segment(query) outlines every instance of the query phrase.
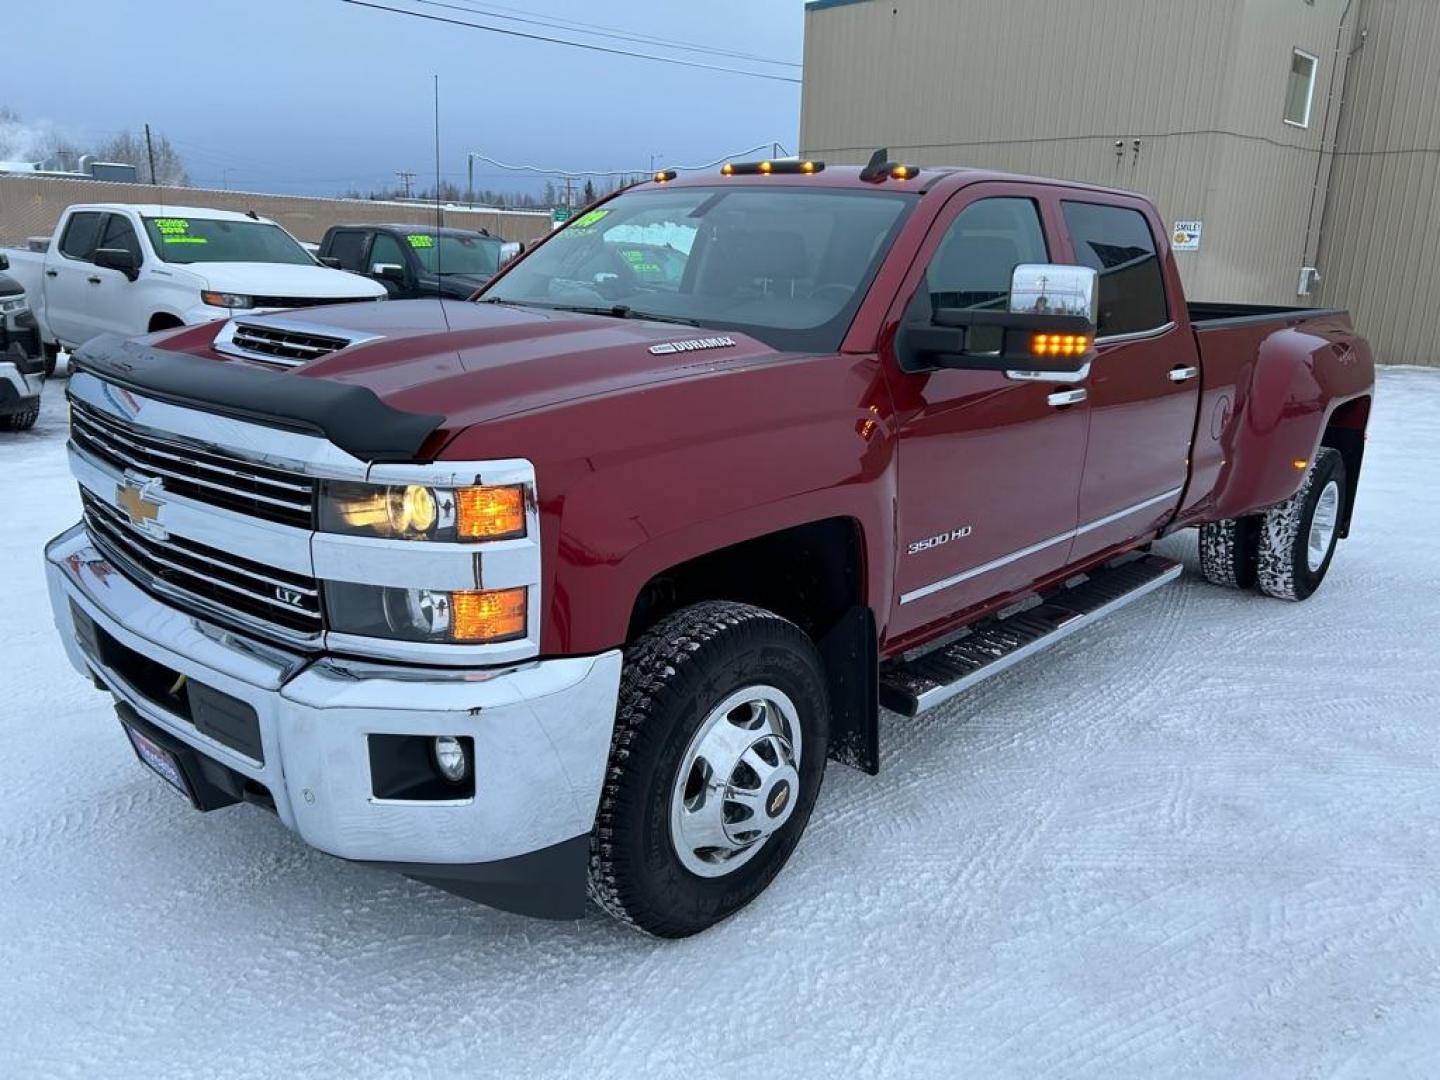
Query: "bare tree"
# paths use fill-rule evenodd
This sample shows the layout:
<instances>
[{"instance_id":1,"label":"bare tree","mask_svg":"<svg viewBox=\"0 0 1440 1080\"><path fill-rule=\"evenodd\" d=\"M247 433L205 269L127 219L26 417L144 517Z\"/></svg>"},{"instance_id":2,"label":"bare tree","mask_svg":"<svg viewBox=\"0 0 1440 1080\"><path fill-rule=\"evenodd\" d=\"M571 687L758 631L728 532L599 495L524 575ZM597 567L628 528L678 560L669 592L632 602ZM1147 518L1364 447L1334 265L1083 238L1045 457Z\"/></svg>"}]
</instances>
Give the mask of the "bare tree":
<instances>
[{"instance_id":1,"label":"bare tree","mask_svg":"<svg viewBox=\"0 0 1440 1080\"><path fill-rule=\"evenodd\" d=\"M140 182L154 183L151 175L149 157L143 132L137 133L124 131L98 146L92 151L99 160L126 163L136 166ZM152 134L156 175L160 184L168 186L190 186L191 181L181 154L165 136Z\"/></svg>"}]
</instances>

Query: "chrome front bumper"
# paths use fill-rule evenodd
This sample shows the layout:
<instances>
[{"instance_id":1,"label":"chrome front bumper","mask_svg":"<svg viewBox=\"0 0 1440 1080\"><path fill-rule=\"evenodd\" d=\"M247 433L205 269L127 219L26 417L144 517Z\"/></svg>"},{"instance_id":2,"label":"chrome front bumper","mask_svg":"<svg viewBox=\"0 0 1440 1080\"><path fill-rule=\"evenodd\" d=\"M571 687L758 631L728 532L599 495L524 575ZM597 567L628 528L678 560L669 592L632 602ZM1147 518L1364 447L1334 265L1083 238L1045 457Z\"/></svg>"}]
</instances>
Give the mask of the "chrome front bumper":
<instances>
[{"instance_id":1,"label":"chrome front bumper","mask_svg":"<svg viewBox=\"0 0 1440 1080\"><path fill-rule=\"evenodd\" d=\"M416 865L493 863L580 841L592 828L610 747L621 665L618 649L597 656L534 661L497 669L417 668L302 656L234 633L164 604L137 587L110 564L78 524L46 545L46 571L57 627L76 670L97 680L144 718L195 750L268 789L280 819L312 846L345 859L402 864L401 870L423 878ZM185 719L158 706L82 646L72 615L72 603L122 646L252 706L258 716L263 763L201 733ZM474 739L475 795L445 802L377 799L372 793L370 734L469 735Z\"/></svg>"}]
</instances>

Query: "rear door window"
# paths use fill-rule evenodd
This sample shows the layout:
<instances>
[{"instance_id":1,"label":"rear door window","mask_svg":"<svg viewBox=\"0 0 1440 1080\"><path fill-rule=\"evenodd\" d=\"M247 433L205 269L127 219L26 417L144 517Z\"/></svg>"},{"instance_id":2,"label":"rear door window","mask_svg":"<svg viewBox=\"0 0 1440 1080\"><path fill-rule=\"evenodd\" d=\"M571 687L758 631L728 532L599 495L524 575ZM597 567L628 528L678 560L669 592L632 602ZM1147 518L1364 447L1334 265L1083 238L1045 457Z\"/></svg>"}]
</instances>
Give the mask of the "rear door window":
<instances>
[{"instance_id":1,"label":"rear door window","mask_svg":"<svg viewBox=\"0 0 1440 1080\"><path fill-rule=\"evenodd\" d=\"M89 261L97 244L103 216L100 212L77 212L71 216L67 223L59 245L60 252L67 257Z\"/></svg>"},{"instance_id":2,"label":"rear door window","mask_svg":"<svg viewBox=\"0 0 1440 1080\"><path fill-rule=\"evenodd\" d=\"M364 231L354 230L345 230L332 234L327 255L336 259L341 269L362 274L366 270L364 252L367 236Z\"/></svg>"},{"instance_id":3,"label":"rear door window","mask_svg":"<svg viewBox=\"0 0 1440 1080\"><path fill-rule=\"evenodd\" d=\"M1102 337L1138 333L1157 329L1169 323L1164 281L1154 239L1144 215L1133 209L1092 203L1063 201L1063 212L1078 262L1096 270L1099 276L1099 307L1097 336Z\"/></svg>"}]
</instances>

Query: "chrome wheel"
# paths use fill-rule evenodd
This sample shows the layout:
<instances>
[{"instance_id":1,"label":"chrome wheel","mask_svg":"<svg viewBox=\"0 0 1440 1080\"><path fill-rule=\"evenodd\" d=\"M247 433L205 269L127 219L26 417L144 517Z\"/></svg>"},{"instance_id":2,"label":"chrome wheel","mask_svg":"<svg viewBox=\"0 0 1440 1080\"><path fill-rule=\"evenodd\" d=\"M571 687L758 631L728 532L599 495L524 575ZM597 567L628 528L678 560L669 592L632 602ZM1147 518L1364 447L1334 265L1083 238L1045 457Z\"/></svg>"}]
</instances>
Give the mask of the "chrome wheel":
<instances>
[{"instance_id":1,"label":"chrome wheel","mask_svg":"<svg viewBox=\"0 0 1440 1080\"><path fill-rule=\"evenodd\" d=\"M707 715L685 750L673 784L670 815L672 843L684 867L702 877L722 877L748 862L788 820L797 803L800 789L801 727L797 709L789 697L770 685L743 688L725 699Z\"/></svg>"},{"instance_id":2,"label":"chrome wheel","mask_svg":"<svg viewBox=\"0 0 1440 1080\"><path fill-rule=\"evenodd\" d=\"M1307 543L1307 567L1311 573L1318 572L1329 552L1335 536L1340 500L1340 491L1337 481L1332 479L1323 488L1314 508Z\"/></svg>"}]
</instances>

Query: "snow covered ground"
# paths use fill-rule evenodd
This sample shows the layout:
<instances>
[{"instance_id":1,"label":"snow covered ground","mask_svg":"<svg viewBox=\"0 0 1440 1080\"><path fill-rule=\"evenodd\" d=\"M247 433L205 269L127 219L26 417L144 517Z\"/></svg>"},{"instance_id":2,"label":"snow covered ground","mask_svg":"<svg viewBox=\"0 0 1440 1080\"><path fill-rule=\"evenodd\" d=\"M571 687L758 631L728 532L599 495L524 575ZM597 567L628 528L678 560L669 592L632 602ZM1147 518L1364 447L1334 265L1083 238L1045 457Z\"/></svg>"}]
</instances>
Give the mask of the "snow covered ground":
<instances>
[{"instance_id":1,"label":"snow covered ground","mask_svg":"<svg viewBox=\"0 0 1440 1080\"><path fill-rule=\"evenodd\" d=\"M0 706L0 1077L762 1076L767 1077L1434 1077L1440 1074L1440 672L1440 370L1389 369L1382 376L1355 528L1322 590L1303 606L1211 589L1193 575L937 713L912 722L886 717L884 773L873 779L833 766L810 830L787 871L749 911L697 939L669 944L643 939L597 915L579 924L548 924L493 912L390 875L312 853L262 810L194 814L134 761L106 701L69 670L53 635L40 572L41 543L78 516L63 460L63 384L54 384L35 432L0 435L0 563L9 585L0 624L5 650ZM1185 535L1164 544L1194 566L1194 541Z\"/></svg>"}]
</instances>

